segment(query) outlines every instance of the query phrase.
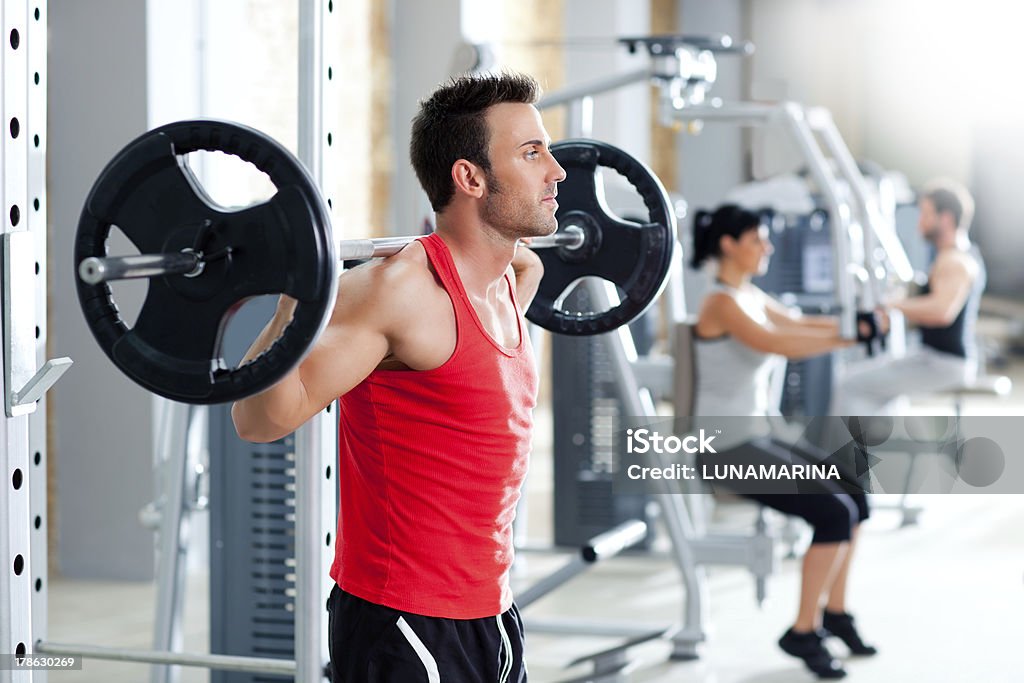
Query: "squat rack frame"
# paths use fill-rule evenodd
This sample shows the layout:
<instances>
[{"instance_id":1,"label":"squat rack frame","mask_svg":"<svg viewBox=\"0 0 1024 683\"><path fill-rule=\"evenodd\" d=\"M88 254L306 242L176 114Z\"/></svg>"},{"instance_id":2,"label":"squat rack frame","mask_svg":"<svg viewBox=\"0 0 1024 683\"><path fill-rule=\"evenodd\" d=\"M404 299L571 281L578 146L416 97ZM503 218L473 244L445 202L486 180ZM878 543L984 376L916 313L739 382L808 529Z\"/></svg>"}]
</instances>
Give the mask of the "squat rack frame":
<instances>
[{"instance_id":1,"label":"squat rack frame","mask_svg":"<svg viewBox=\"0 0 1024 683\"><path fill-rule=\"evenodd\" d=\"M0 554L6 567L0 572L0 604L11 608L0 613L0 653L69 656L293 675L303 683L323 680L327 656L325 602L329 591L328 570L332 559L324 536L334 532L333 489L327 475L338 438L331 419L322 413L296 432L295 541L295 660L173 652L167 649L139 650L47 642L46 544L45 405L35 403L71 363L67 358L45 362L45 325L46 291L45 144L27 145L32 133L45 140L46 106L47 2L3 2L0 17L5 44L0 54L4 77L2 109L4 123L15 117L25 121L26 134L1 144L3 173L2 196L4 207L25 207L28 229L16 228L15 208L3 229L4 391L8 406L21 400L23 411L0 419L0 459L6 483L0 489L0 510L5 511L0 532ZM332 0L299 0L299 81L298 104L299 156L323 190L335 187L335 156L324 143L339 112L337 94L328 73L334 67L326 47L340 44L340 21ZM36 329L28 382L10 369L14 340L30 339ZM0 668L0 683L46 683L46 670ZM16 292L35 291L35 308L23 306L10 316ZM153 681L167 680L168 666L158 666L152 672ZM31 268L9 267L27 261ZM23 342L18 347L19 358L25 355Z\"/></svg>"},{"instance_id":2,"label":"squat rack frame","mask_svg":"<svg viewBox=\"0 0 1024 683\"><path fill-rule=\"evenodd\" d=\"M37 634L45 632L47 607L46 468L46 405L40 400L71 364L70 358L46 359L47 322L46 196L47 102L47 2L11 1L0 4L1 39L0 66L4 78L0 87L0 136L0 204L4 208L0 234L2 250L2 291L3 343L0 349L5 413L0 418L0 512L0 656L0 683L31 683L33 671L15 669L8 657L32 653Z\"/></svg>"}]
</instances>

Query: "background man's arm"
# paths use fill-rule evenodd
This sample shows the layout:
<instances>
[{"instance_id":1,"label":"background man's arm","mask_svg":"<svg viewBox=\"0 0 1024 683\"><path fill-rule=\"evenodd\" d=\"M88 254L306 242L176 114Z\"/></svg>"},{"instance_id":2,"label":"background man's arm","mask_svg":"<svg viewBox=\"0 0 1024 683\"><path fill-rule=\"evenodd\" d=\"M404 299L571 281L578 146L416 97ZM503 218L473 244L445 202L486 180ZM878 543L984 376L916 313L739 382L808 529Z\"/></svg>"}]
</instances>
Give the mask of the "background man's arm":
<instances>
[{"instance_id":1,"label":"background man's arm","mask_svg":"<svg viewBox=\"0 0 1024 683\"><path fill-rule=\"evenodd\" d=\"M891 303L891 307L902 312L907 320L915 324L936 327L948 326L955 320L965 304L972 286L972 274L964 260L956 255L950 255L936 261L929 278L929 290L927 294L911 297Z\"/></svg>"}]
</instances>

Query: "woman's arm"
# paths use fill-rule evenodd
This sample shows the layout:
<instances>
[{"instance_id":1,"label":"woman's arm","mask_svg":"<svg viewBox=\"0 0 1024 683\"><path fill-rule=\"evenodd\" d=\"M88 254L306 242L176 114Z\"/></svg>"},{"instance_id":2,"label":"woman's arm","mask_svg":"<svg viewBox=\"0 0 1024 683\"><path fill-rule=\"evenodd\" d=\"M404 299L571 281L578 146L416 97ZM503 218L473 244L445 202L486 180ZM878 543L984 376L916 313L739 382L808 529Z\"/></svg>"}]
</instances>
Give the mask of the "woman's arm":
<instances>
[{"instance_id":1,"label":"woman's arm","mask_svg":"<svg viewBox=\"0 0 1024 683\"><path fill-rule=\"evenodd\" d=\"M838 327L832 329L822 326L805 326L791 323L780 326L773 323L770 317L766 322L759 321L750 316L736 301L733 297L725 293L715 293L707 298L702 309L698 326L732 336L742 343L759 352L777 354L794 360L819 355L852 345L857 341L844 339L838 335Z\"/></svg>"},{"instance_id":2,"label":"woman's arm","mask_svg":"<svg viewBox=\"0 0 1024 683\"><path fill-rule=\"evenodd\" d=\"M799 308L786 306L774 298L762 292L764 297L766 314L773 325L780 328L785 328L789 327L808 330L822 330L833 335L839 335L839 324L836 317L824 315L804 315Z\"/></svg>"}]
</instances>

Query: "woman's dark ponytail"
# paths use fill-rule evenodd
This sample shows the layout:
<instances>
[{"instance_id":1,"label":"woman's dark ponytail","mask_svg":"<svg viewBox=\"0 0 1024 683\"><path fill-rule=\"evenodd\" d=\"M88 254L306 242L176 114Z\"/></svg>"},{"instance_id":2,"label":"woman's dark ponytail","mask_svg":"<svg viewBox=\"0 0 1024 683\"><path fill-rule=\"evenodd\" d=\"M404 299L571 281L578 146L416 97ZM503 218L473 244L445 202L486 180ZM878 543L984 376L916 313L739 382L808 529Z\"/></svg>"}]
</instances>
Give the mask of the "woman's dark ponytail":
<instances>
[{"instance_id":1,"label":"woman's dark ponytail","mask_svg":"<svg viewBox=\"0 0 1024 683\"><path fill-rule=\"evenodd\" d=\"M699 210L694 214L692 233L693 241L693 254L691 258L691 266L696 269L700 268L707 259L721 257L720 240L726 235L738 240L748 230L757 229L761 223L760 217L755 213L732 204L719 206L714 212Z\"/></svg>"},{"instance_id":2,"label":"woman's dark ponytail","mask_svg":"<svg viewBox=\"0 0 1024 683\"><path fill-rule=\"evenodd\" d=\"M714 247L711 242L713 215L709 212L704 210L698 210L694 216L692 233L693 237L693 254L691 260L691 266L696 269L701 267L706 260L713 255Z\"/></svg>"}]
</instances>

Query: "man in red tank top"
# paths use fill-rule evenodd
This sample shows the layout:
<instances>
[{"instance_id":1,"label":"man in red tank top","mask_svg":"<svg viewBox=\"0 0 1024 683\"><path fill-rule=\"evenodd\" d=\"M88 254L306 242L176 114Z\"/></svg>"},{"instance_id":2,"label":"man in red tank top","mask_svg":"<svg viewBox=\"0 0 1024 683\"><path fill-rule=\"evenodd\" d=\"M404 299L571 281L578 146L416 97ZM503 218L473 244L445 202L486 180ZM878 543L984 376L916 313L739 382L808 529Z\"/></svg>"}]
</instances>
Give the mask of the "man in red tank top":
<instances>
[{"instance_id":1,"label":"man in red tank top","mask_svg":"<svg viewBox=\"0 0 1024 683\"><path fill-rule=\"evenodd\" d=\"M271 389L236 403L231 412L240 437L262 442L280 439L341 396L339 474L341 507L332 576L337 583L329 602L333 682L526 681L521 623L507 581L513 554L511 526L527 465L538 380L523 315L535 293L543 270L539 259L518 241L555 232L556 187L566 175L549 151L550 141L535 105L541 92L532 77L508 73L454 77L422 102L414 120L410 150L413 166L436 214L436 232L411 244L395 256L370 262L340 275L337 302L328 326L302 364ZM295 303L283 296L275 314L242 361L246 362L273 343L290 320Z\"/></svg>"}]
</instances>

